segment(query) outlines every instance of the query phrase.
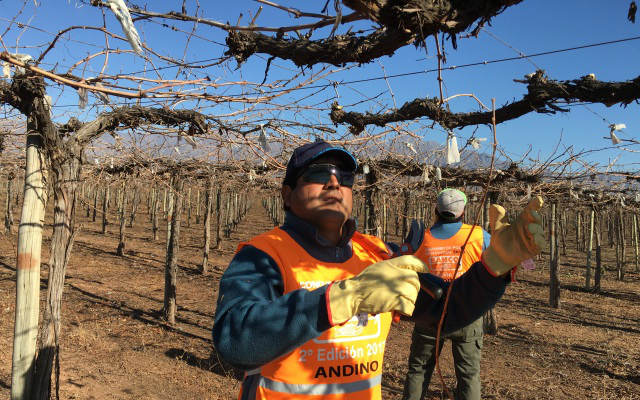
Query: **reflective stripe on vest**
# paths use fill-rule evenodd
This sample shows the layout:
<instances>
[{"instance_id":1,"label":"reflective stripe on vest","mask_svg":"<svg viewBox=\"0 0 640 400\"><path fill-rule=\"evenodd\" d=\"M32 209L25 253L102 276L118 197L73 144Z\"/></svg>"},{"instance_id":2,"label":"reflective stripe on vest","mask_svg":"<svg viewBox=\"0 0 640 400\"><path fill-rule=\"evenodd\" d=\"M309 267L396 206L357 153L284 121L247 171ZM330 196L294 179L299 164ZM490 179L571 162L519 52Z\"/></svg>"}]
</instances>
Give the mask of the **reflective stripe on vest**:
<instances>
[{"instance_id":1,"label":"reflective stripe on vest","mask_svg":"<svg viewBox=\"0 0 640 400\"><path fill-rule=\"evenodd\" d=\"M381 399L381 377L385 344L391 322L390 312L376 315L363 314L355 316L344 324L333 327L288 353L262 366L257 381L256 398L261 400L300 399L321 395L325 399L336 400L340 399L359 400ZM351 239L352 257L344 263L328 263L313 258L283 230L276 228L239 245L238 251L246 245L250 245L268 254L278 266L283 280L285 294L300 289L314 290L333 281L345 279L355 276L368 266L389 257L387 247L380 239L356 232Z\"/></svg>"},{"instance_id":2,"label":"reflective stripe on vest","mask_svg":"<svg viewBox=\"0 0 640 400\"><path fill-rule=\"evenodd\" d=\"M348 394L365 390L370 389L381 384L381 373L369 379L347 383L335 384L294 384L281 382L272 380L263 376L259 380L259 386L275 392L285 393L293 395L325 395Z\"/></svg>"},{"instance_id":3,"label":"reflective stripe on vest","mask_svg":"<svg viewBox=\"0 0 640 400\"><path fill-rule=\"evenodd\" d=\"M431 234L430 230L426 231L422 243L415 253L415 256L419 258L427 264L430 273L440 277L445 280L450 281L454 279L453 275L460 255L461 248L468 236L472 226L467 224L462 224L460 230L450 238L446 239L437 239ZM458 278L463 274L476 262L480 260L482 252L484 238L483 231L479 226L475 226L469 239L465 247L465 251L462 257L461 264L455 277Z\"/></svg>"}]
</instances>

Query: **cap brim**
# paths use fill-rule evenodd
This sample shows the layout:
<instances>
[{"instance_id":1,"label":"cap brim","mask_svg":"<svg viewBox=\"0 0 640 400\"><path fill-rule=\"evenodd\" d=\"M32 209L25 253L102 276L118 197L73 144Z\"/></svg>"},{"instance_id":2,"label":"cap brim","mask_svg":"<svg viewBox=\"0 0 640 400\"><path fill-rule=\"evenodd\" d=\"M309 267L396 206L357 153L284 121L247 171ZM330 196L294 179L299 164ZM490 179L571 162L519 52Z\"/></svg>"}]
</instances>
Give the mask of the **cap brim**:
<instances>
[{"instance_id":1,"label":"cap brim","mask_svg":"<svg viewBox=\"0 0 640 400\"><path fill-rule=\"evenodd\" d=\"M345 167L350 167L354 171L356 170L358 165L357 161L351 153L346 150L342 148L336 147L332 147L324 150L320 152L311 159L310 163L324 155L328 155L329 153L333 153L341 157L349 165L345 165Z\"/></svg>"}]
</instances>

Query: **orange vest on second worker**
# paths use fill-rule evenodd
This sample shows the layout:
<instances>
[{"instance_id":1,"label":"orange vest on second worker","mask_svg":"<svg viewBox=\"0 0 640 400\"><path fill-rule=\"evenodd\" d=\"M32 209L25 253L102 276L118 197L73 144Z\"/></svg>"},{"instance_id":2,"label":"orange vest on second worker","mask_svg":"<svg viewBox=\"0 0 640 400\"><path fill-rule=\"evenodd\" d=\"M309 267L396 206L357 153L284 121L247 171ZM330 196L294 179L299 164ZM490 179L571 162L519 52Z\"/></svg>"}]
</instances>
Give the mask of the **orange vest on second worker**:
<instances>
[{"instance_id":1,"label":"orange vest on second worker","mask_svg":"<svg viewBox=\"0 0 640 400\"><path fill-rule=\"evenodd\" d=\"M462 224L460 230L454 235L447 239L438 239L433 236L429 230L426 231L424 238L419 248L413 254L427 264L430 273L440 277L445 280L450 281L454 279L453 275L460 255L461 248L470 232L472 225ZM483 247L483 231L480 227L476 225L473 230L469 239L466 245L459 269L455 277L458 278L463 274L476 262L480 261Z\"/></svg>"},{"instance_id":2,"label":"orange vest on second worker","mask_svg":"<svg viewBox=\"0 0 640 400\"><path fill-rule=\"evenodd\" d=\"M255 398L263 400L305 399L356 400L381 400L381 382L384 348L392 317L390 312L376 315L357 315L342 325L332 327L318 337L307 342L292 351L248 374L260 374ZM244 245L250 245L268 254L278 264L284 283L284 293L302 288L312 290L336 281L355 276L368 266L389 257L385 244L377 238L356 232L351 240L353 253L351 258L343 263L331 263L323 262L312 257L284 231L279 228L274 229L239 245L238 252Z\"/></svg>"}]
</instances>

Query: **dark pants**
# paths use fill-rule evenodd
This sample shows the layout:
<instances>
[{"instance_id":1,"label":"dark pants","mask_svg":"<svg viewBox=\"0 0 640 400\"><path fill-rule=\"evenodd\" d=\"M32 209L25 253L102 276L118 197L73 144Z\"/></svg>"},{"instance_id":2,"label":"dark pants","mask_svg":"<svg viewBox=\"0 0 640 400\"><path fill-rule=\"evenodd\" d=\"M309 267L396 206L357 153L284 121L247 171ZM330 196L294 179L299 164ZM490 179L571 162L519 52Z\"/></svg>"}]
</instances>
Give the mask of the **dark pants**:
<instances>
[{"instance_id":1,"label":"dark pants","mask_svg":"<svg viewBox=\"0 0 640 400\"><path fill-rule=\"evenodd\" d=\"M455 395L455 400L479 400L481 396L480 367L483 328L482 317L460 330L441 337L438 351L440 352L444 343L442 339L450 339L452 343L452 350L457 381L457 389ZM435 358L436 354L435 347L436 341L434 332L423 332L414 327L408 365L408 372L404 388L403 400L421 400L426 396L428 387L435 367Z\"/></svg>"}]
</instances>

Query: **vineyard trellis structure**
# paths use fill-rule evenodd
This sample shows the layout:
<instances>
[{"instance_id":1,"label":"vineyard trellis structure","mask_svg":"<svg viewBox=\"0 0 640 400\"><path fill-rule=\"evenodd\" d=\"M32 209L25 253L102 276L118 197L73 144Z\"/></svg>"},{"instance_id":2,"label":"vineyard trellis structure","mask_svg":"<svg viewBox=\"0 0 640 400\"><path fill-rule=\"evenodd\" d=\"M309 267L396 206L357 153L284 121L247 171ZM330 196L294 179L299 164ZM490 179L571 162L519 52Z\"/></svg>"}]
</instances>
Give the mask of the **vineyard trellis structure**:
<instances>
[{"instance_id":1,"label":"vineyard trellis structure","mask_svg":"<svg viewBox=\"0 0 640 400\"><path fill-rule=\"evenodd\" d=\"M478 30L519 0L454 2L342 0L354 12L344 15L339 1L335 2L336 15L308 13L270 3L294 16L315 19L315 23L269 28L256 26L259 10L247 26L220 23L182 11L165 13L129 6L136 24L162 21L162 27L173 31L166 21L192 23L210 27L227 31L226 54L204 66L159 53L142 42L135 46L130 26L122 37L103 26L69 26L59 31L36 58L2 50L0 56L7 73L0 83L0 102L6 110L0 128L0 190L4 190L3 233L13 238L15 223L14 209L22 202L17 234L17 294L11 395L13 399L50 399L60 340L64 281L77 231L75 223L77 211L101 220L103 234L117 221L119 239L116 254L123 256L127 250L127 228L144 221L139 215L145 204L152 240L158 240L159 224L167 223L164 302L161 314L167 324L175 324L177 310L176 279L181 223L203 225L201 273L206 274L212 237L211 226L215 226L214 250L235 228L253 204L260 200L275 224L282 223L283 215L279 193L282 174L292 148L321 136L356 153L360 162L354 213L363 231L396 241L406 236L411 219L432 220L435 194L444 187L459 187L468 193L470 201L466 222L479 221L488 230L487 206L494 201L518 210L533 195L543 195L550 205L543 217L549 236L550 306L560 307L559 259L566 251L566 235L574 234L579 251L585 254L585 288L599 291L603 273L607 273L600 256L606 233L609 246L616 248L615 278L622 281L632 262L638 272L638 218L640 207L638 172L603 170L580 159L581 153L549 157L546 161L516 160L490 167L444 166L442 162L423 161L425 152L442 153L442 149L415 151L407 140L416 138L412 122L424 117L448 131L466 126L483 125L494 125L534 112L550 114L569 111L563 104L577 102L629 105L640 98L640 78L634 76L625 82L603 82L590 75L566 81L553 80L540 70L518 81L528 88L522 99L491 110L477 100L482 111L452 112L441 91L445 35L455 49L460 33ZM360 113L334 101L313 108L300 102L306 95L287 101L284 96L328 78L337 71L329 66L350 69L349 63L368 63L410 44L425 46L425 40L432 35L436 40L440 97L418 98L390 111ZM76 30L97 32L107 44L75 61L66 72L45 62L55 54L56 46ZM241 66L257 53L269 56L262 82L233 81L221 83L205 71L233 58ZM53 199L53 219L46 306L39 322L39 298L42 234L49 197ZM54 114L57 106L49 92L68 99L68 90L77 91L81 109L86 106L88 93L95 97L96 108L81 119ZM111 73L109 59L134 53L144 59L154 77L141 73ZM293 71L290 79L266 83L272 59L290 60L303 71ZM338 27L346 27L361 20L377 24L370 34L359 31L335 34ZM78 75L81 66L90 66L98 56L105 58L98 77ZM183 70L185 79L164 75L154 61ZM322 110L326 120L316 123L297 116ZM334 27L325 39L311 40L311 33L324 27ZM226 111L206 112L206 104L235 104ZM135 51L112 48L108 40L131 43ZM115 3L93 0L88 3L101 12ZM226 94L225 87L242 87L242 95ZM342 136L337 126L345 125L353 137ZM180 153L185 143L192 147L188 156ZM316 65L321 67L305 76L304 69ZM12 21L6 32L21 27ZM581 172L571 172L577 163Z\"/></svg>"}]
</instances>

